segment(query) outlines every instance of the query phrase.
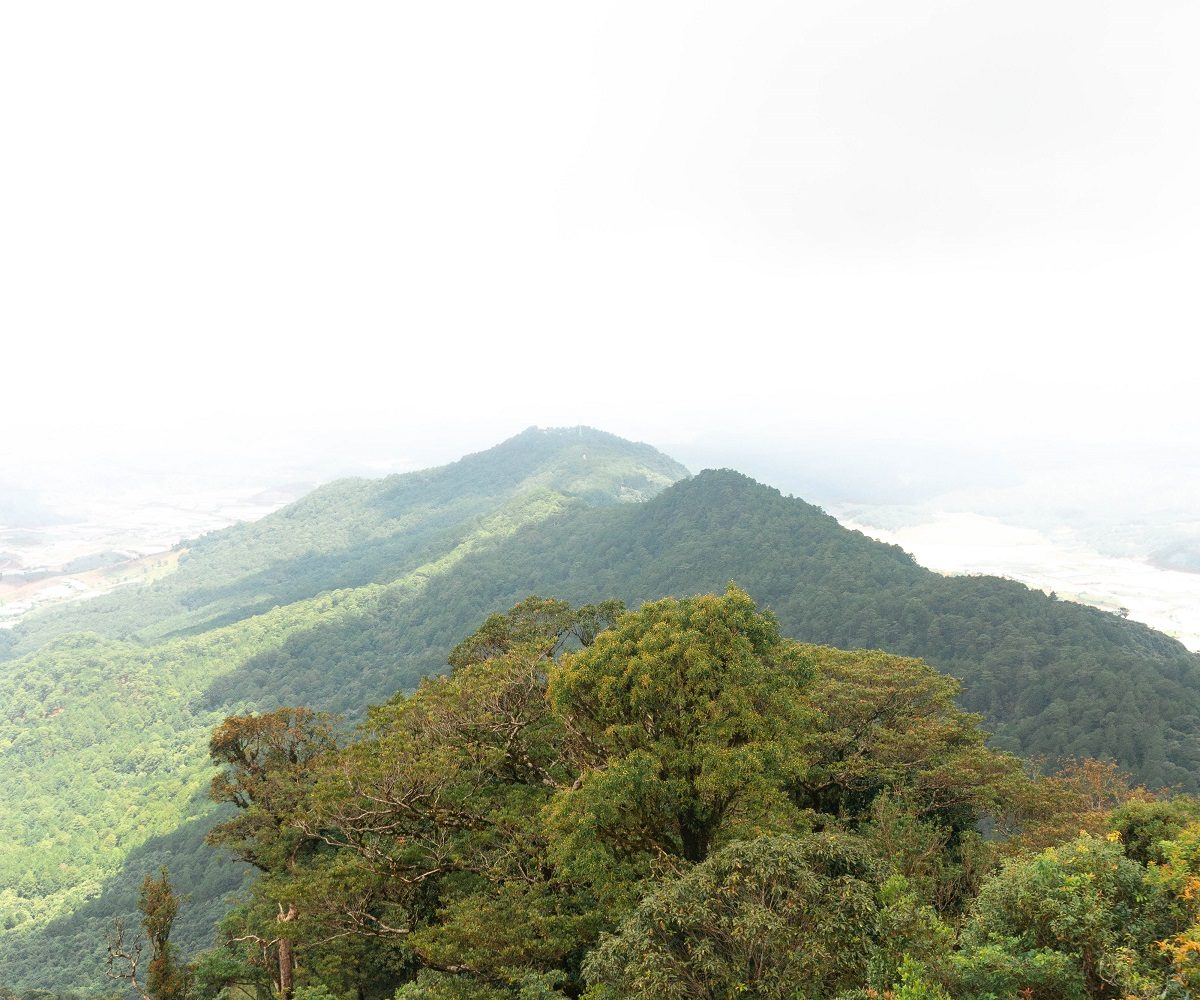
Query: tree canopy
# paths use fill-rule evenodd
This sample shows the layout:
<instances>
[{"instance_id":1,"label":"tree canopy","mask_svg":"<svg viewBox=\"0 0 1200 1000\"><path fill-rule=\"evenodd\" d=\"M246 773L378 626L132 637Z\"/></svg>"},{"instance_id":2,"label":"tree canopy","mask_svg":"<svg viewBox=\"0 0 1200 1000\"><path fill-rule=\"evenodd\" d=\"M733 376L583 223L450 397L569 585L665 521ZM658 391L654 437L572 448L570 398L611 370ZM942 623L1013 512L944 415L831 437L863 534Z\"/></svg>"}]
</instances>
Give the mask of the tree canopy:
<instances>
[{"instance_id":1,"label":"tree canopy","mask_svg":"<svg viewBox=\"0 0 1200 1000\"><path fill-rule=\"evenodd\" d=\"M829 695L830 733L796 750L822 762L787 786L788 809L813 811L813 829L824 829L828 814L900 836L899 814L915 808L964 860L974 851L972 816L1006 777L981 773L956 787L970 801L951 803L937 783L960 769L1014 767L977 754L977 724L955 723L963 732L939 763L878 797L879 774L902 775L919 748L881 730L854 752L846 751L873 700L894 698L897 723L945 705L980 713L992 748L1026 754L1050 772L1072 758L1103 757L1151 788L1200 788L1200 689L1196 657L1170 639L1130 621L991 578L944 578L923 569L901 551L846 530L817 508L726 470L706 472L663 489L685 471L654 452L601 434L530 434L441 470L334 484L264 520L191 542L177 573L142 587L49 614L0 637L8 652L0 678L0 964L22 988L86 983L105 927L118 912L133 920L141 877L165 864L191 902L174 931L179 948L190 955L204 945L240 875L202 847L206 826L229 819L207 795L209 738L223 719L296 706L343 715L348 728L399 690L407 695L454 660L491 659L496 645L562 611L553 601L506 624L502 612L533 593L554 594L558 604L594 609L554 638L551 660L593 645L622 605L637 609L666 595L720 591L731 578L776 615L780 636L844 650L885 647L893 655L851 653L843 670L861 662L860 706L823 681L838 669L833 651L805 653L816 673L796 710L826 711L815 702ZM1073 832L1032 822L1038 804L1022 799L986 828L1023 829L1026 845L1044 847ZM560 834L582 840L603 803L581 807L619 774L614 767L555 817ZM944 908L973 891L971 878L915 869L910 874L939 887ZM482 634L475 649L453 650L490 615L513 635ZM739 767L777 767L762 753L737 747L725 756ZM663 748L626 753L628 782ZM743 773L742 804L769 785ZM903 665L918 657L960 685ZM766 830L786 811L759 801ZM679 774L655 792L677 795ZM1081 826L1096 831L1100 807ZM697 813L693 837L709 822Z\"/></svg>"}]
</instances>

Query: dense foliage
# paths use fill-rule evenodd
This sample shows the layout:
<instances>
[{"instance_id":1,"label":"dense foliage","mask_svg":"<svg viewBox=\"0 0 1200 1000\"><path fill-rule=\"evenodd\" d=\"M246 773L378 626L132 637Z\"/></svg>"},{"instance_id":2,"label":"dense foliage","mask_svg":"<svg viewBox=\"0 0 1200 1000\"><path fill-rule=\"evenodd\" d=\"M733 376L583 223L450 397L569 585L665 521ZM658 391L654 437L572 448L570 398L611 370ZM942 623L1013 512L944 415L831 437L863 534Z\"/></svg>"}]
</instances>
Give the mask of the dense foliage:
<instances>
[{"instance_id":1,"label":"dense foliage","mask_svg":"<svg viewBox=\"0 0 1200 1000\"><path fill-rule=\"evenodd\" d=\"M144 1000L391 998L398 1000L691 1000L743 996L772 1000L958 1000L1111 1000L1185 997L1199 980L1200 801L1161 798L1125 783L1111 766L1083 763L1061 777L1037 777L1016 758L987 747L976 718L955 707L956 684L915 659L802 645L781 636L776 618L731 586L724 595L662 600L625 613L615 601L581 607L532 597L488 621L451 653L452 671L378 707L348 741L338 743L329 719L303 708L229 717L212 734L213 798L235 807L208 837L261 873L222 925L217 946L184 967L169 937L180 903L165 874L145 876L139 897L145 940L133 941L119 921L107 937L109 976L117 967Z\"/></svg>"},{"instance_id":2,"label":"dense foliage","mask_svg":"<svg viewBox=\"0 0 1200 1000\"><path fill-rule=\"evenodd\" d=\"M430 472L333 484L272 517L200 539L178 572L155 584L36 617L16 631L17 648L36 650L0 666L0 930L0 967L19 968L18 981L47 985L86 981L83 975L63 971L86 964L96 908L120 899L124 917L133 919L131 894L108 889L138 883L144 857L121 866L149 840L160 837L156 851L176 872L207 870L195 853L201 837L167 838L179 826L210 817L204 751L210 730L231 711L301 701L356 709L417 679L415 670L397 679L394 658L380 647L378 665L357 677L336 677L337 667L317 662L259 691L223 699L212 691L223 675L243 668L322 624L353 620L360 605L384 590L418 599L428 580L498 543L522 525L557 515L574 504L609 504L649 496L686 471L654 450L587 430L576 432L527 432L491 451ZM327 590L336 581L377 577L392 581L285 603L289 595ZM221 906L209 878L185 886L206 912ZM192 949L203 941L185 919L180 936ZM446 634L440 656L469 626L465 623ZM288 594L264 583L286 581ZM23 932L46 927L32 940Z\"/></svg>"},{"instance_id":3,"label":"dense foliage","mask_svg":"<svg viewBox=\"0 0 1200 1000\"><path fill-rule=\"evenodd\" d=\"M442 669L449 637L466 631L481 615L531 592L554 593L583 604L616 594L630 606L668 594L719 590L732 578L775 611L787 636L843 648L882 648L923 658L964 681L964 705L984 715L998 747L1048 758L1085 756L1112 757L1152 785L1197 788L1200 754L1200 659L1158 632L1092 608L1058 600L1011 581L985 577L943 577L919 567L902 551L846 530L816 508L730 472L707 472L671 488L650 503L615 509L574 509L524 529L427 581L419 593L398 585L339 594L342 613L289 636L285 643L215 680L208 703L215 707L253 699L272 689L287 695L279 703L309 700L341 712ZM307 700L314 663L333 664Z\"/></svg>"},{"instance_id":4,"label":"dense foliage","mask_svg":"<svg viewBox=\"0 0 1200 1000\"><path fill-rule=\"evenodd\" d=\"M553 593L582 606L617 597L633 608L666 595L722 590L732 578L775 613L782 635L842 648L873 647L919 657L964 681L958 703L984 714L994 747L1047 758L1113 757L1151 787L1197 788L1200 706L1196 658L1170 639L1133 623L993 578L944 578L920 568L905 553L845 530L818 509L730 472L705 472L644 503L613 503L647 496L683 471L655 452L592 433L527 435L443 470L369 483L335 484L275 516L194 542L180 571L154 585L32 620L15 638L23 654L0 669L0 977L23 987L86 985L104 922L119 912L132 922L141 876L166 863L189 903L174 931L185 952L201 946L235 876L214 866L200 840L213 819L205 752L212 729L228 715L302 704L360 721L364 707L444 671L453 643L488 614L533 593ZM876 746L879 771L860 776L838 758L840 740L856 739L856 706L830 688L828 709L842 724L804 751L831 774L792 789L793 800L818 813L856 810L902 769L904 745ZM835 670L911 685L885 693L915 710L929 701L935 675L895 673L896 656L853 654L839 669L836 653L826 650L812 690L830 685ZM939 828L955 830L948 854L969 868L971 817L999 808L999 801L970 800L937 813ZM947 906L971 887L947 871L905 873ZM603 625L602 616L563 641L577 647ZM963 754L983 738L969 725L958 732ZM936 794L935 771L904 795ZM948 757L943 772L992 759ZM634 754L622 766L635 776L648 760ZM946 688L933 698L953 707Z\"/></svg>"},{"instance_id":5,"label":"dense foliage","mask_svg":"<svg viewBox=\"0 0 1200 1000\"><path fill-rule=\"evenodd\" d=\"M939 939L934 903L948 915L960 913L981 844L976 824L1043 809L1017 759L987 749L973 719L954 706L955 684L917 661L807 647L781 637L777 621L733 588L725 596L659 601L622 615L613 604L572 609L563 602L527 599L453 651L454 671L374 710L357 738L305 771L305 794L297 798L296 756L315 744L292 709L227 722L214 739L214 755L223 762L226 734L251 728L285 734L283 745L240 762L214 787L243 789L241 815L217 828L216 840L253 841L238 856L269 858L246 904L231 921L229 937L258 943L254 957L286 996L293 974L302 987L315 968L340 970L311 977L329 992L394 990L402 997L562 995L630 996L636 982L657 991L680 978L719 984L695 995L718 996L744 979L747 954L820 944L808 957L761 955L764 996L791 996L819 967L823 990L865 984L869 969L895 970L904 958L867 925L896 918L877 902L884 877L908 868L929 899L924 911L907 895L910 923L925 924L930 943ZM924 867L893 844L898 821L883 801L902 802L905 820L938 848L940 868ZM392 941L393 966L365 972L335 959L344 941ZM685 949L672 960L647 939L678 909L699 939L691 946L671 930L662 947ZM760 939L753 915L765 906L781 913L777 936ZM711 934L739 936L742 945L709 951ZM257 774L257 792L246 791L245 773ZM788 882L806 872L803 888Z\"/></svg>"}]
</instances>

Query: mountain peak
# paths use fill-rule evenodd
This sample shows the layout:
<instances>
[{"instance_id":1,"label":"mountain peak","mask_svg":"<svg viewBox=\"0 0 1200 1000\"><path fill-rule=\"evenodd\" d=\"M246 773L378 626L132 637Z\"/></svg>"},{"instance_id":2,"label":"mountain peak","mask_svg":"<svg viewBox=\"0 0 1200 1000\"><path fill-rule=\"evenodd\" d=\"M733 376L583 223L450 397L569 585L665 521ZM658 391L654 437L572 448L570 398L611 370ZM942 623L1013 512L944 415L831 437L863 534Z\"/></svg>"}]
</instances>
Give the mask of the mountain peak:
<instances>
[{"instance_id":1,"label":"mountain peak","mask_svg":"<svg viewBox=\"0 0 1200 1000\"><path fill-rule=\"evenodd\" d=\"M543 488L579 497L593 505L649 499L674 483L691 476L687 468L648 444L630 441L613 434L586 426L529 428L489 449L466 456L457 462L419 475L426 477L448 475L456 478L486 474L491 482L503 481L516 490Z\"/></svg>"}]
</instances>

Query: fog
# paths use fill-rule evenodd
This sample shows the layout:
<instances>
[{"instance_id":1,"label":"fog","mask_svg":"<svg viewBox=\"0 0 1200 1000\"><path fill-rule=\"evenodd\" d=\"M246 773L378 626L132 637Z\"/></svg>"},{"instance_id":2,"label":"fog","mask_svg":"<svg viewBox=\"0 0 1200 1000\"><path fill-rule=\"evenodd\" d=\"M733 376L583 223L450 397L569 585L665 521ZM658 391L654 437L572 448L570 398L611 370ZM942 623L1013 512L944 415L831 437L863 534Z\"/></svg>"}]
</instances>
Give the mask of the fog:
<instances>
[{"instance_id":1,"label":"fog","mask_svg":"<svg viewBox=\"0 0 1200 1000\"><path fill-rule=\"evenodd\" d=\"M0 163L0 400L0 483L57 499L177 485L269 487L442 463L532 426L587 424L657 445L695 468L728 464L826 505L956 505L1026 523L1171 521L1197 494L1196 323L1200 67L1193 55L1200 8L1181 2L872 3L588 4L8 4L0 15L1 121L9 153Z\"/></svg>"}]
</instances>

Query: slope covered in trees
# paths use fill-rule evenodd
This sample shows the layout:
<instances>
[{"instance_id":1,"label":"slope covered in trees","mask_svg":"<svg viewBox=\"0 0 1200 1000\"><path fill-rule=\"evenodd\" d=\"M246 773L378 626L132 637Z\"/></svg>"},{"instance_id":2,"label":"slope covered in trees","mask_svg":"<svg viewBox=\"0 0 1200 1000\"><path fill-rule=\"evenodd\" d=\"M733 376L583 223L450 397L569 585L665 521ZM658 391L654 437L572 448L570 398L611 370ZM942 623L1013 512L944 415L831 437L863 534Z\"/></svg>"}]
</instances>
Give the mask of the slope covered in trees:
<instances>
[{"instance_id":1,"label":"slope covered in trees","mask_svg":"<svg viewBox=\"0 0 1200 1000\"><path fill-rule=\"evenodd\" d=\"M729 471L710 471L678 484L649 504L614 509L574 510L526 529L438 578L418 595L394 587L348 593L346 617L292 635L279 647L218 678L207 695L212 706L251 699L275 685L285 692L280 704L302 701L313 689L289 681L318 662L335 667L311 701L341 712L415 683L421 676L442 670L449 637L463 632L483 613L512 604L526 593L553 594L582 604L616 595L630 606L668 594L711 591L734 579L778 615L785 635L844 648L882 648L924 659L964 681L963 704L983 714L998 746L1025 754L1111 757L1152 785L1196 786L1200 762L1200 659L1163 634L1083 605L1059 601L1017 583L988 577L944 577L919 566L903 551L846 530L817 508Z\"/></svg>"},{"instance_id":2,"label":"slope covered in trees","mask_svg":"<svg viewBox=\"0 0 1200 1000\"><path fill-rule=\"evenodd\" d=\"M732 586L724 594L655 601L627 613L613 600L583 607L532 597L489 619L449 654L450 672L371 710L367 723L338 742L332 718L297 706L228 718L211 734L212 798L235 807L210 833L208 842L260 872L221 926L215 946L189 962L171 935L186 905L164 872L146 872L140 883L144 952L121 925L109 928L107 971L145 1000L356 998L360 1000L712 1000L733 996L788 1000L1182 1000L1200 986L1200 802L1191 797L1159 798L1096 761L1054 777L1036 775L1016 757L988 747L978 720L955 705L958 684L914 658L801 644L782 637L776 618Z\"/></svg>"},{"instance_id":3,"label":"slope covered in trees","mask_svg":"<svg viewBox=\"0 0 1200 1000\"><path fill-rule=\"evenodd\" d=\"M495 447L443 467L374 480L346 479L327 484L270 516L182 543L186 551L176 572L156 584L45 612L10 633L0 633L0 655L16 656L36 648L55 636L87 631L110 637L154 641L177 634L205 630L333 589L394 580L479 539L481 522L514 500L553 502L569 496L592 506L644 500L688 474L685 468L652 448L586 428L554 430L531 429Z\"/></svg>"},{"instance_id":4,"label":"slope covered in trees","mask_svg":"<svg viewBox=\"0 0 1200 1000\"><path fill-rule=\"evenodd\" d=\"M229 711L276 703L285 692L299 701L316 701L325 683L339 684L327 665L313 661L301 676L245 699L211 707L205 694L217 678L318 624L343 619L356 599L384 585L334 591L340 583L382 579L397 591L418 595L430 580L489 549L522 526L578 506L619 504L649 497L687 471L655 450L588 429L528 431L496 448L440 469L380 480L336 482L257 524L241 525L194 542L178 573L158 583L35 617L9 637L11 654L29 650L0 664L0 930L0 967L18 963L54 980L53 954L71 962L75 949L27 942L25 933L91 900L112 900L111 879L123 883L121 864L139 846L211 812L203 750L209 730ZM356 678L349 688L394 691L383 666L372 677ZM88 922L94 903L78 917Z\"/></svg>"},{"instance_id":5,"label":"slope covered in trees","mask_svg":"<svg viewBox=\"0 0 1200 1000\"><path fill-rule=\"evenodd\" d=\"M489 613L538 592L585 604L616 597L632 608L665 595L720 591L732 579L777 614L782 634L809 642L918 656L964 681L960 703L984 714L998 748L1030 754L1113 757L1148 784L1196 788L1200 722L1197 659L1172 640L1141 626L995 578L944 578L920 568L903 552L844 529L817 508L729 471L701 473L642 503L618 503L650 494L683 471L658 453L592 432L537 432L433 473L332 486L256 525L240 526L191 546L189 562L161 584L33 620L15 639L25 654L0 665L0 922L0 962L18 983L60 986L80 980L96 930L116 907L129 911L147 859L133 856L155 837L172 868L207 874L198 840L212 806L204 797L207 734L229 713L302 704L358 718L364 707L444 670L451 647ZM207 914L217 910L212 878L180 885ZM191 819L191 838L171 832Z\"/></svg>"}]
</instances>

